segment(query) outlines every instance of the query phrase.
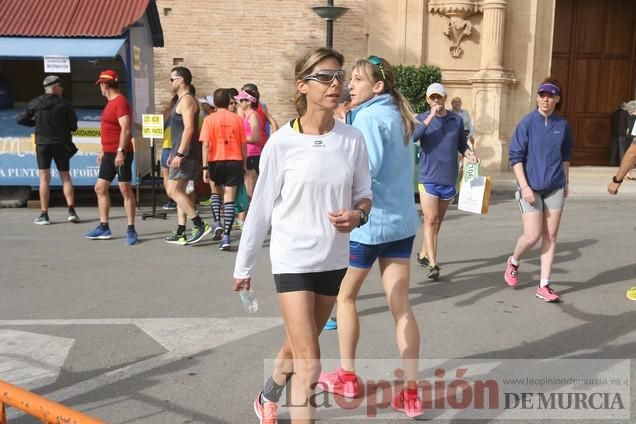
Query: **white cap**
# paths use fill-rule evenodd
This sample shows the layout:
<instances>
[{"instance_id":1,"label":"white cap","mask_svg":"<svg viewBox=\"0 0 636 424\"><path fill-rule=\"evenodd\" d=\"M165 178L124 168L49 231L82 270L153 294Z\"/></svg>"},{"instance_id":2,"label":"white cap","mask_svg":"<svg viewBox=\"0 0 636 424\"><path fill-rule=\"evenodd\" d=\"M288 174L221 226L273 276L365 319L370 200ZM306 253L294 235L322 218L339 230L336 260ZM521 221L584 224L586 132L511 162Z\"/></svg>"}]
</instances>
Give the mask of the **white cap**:
<instances>
[{"instance_id":1,"label":"white cap","mask_svg":"<svg viewBox=\"0 0 636 424\"><path fill-rule=\"evenodd\" d=\"M426 91L426 98L429 98L432 94L437 94L444 97L446 96L446 92L444 87L442 84L438 83L432 83L434 84L429 85Z\"/></svg>"},{"instance_id":2,"label":"white cap","mask_svg":"<svg viewBox=\"0 0 636 424\"><path fill-rule=\"evenodd\" d=\"M204 103L210 105L211 107L215 107L214 100L213 96L209 95L202 98L197 99L200 103Z\"/></svg>"},{"instance_id":3,"label":"white cap","mask_svg":"<svg viewBox=\"0 0 636 424\"><path fill-rule=\"evenodd\" d=\"M51 86L55 84L61 84L61 80L59 76L55 75L48 75L43 81L43 87L46 87Z\"/></svg>"}]
</instances>

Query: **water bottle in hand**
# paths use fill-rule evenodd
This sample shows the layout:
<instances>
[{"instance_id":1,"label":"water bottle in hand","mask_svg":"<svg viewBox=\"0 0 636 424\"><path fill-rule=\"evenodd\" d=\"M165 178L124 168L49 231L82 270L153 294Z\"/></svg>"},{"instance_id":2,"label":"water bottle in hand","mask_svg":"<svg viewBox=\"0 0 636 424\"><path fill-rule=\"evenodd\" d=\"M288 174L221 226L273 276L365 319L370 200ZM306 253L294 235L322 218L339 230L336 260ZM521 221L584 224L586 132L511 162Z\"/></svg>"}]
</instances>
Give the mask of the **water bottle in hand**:
<instances>
[{"instance_id":1,"label":"water bottle in hand","mask_svg":"<svg viewBox=\"0 0 636 424\"><path fill-rule=\"evenodd\" d=\"M254 293L252 290L242 289L238 292L244 308L248 313L253 313L257 312L258 308L258 303Z\"/></svg>"}]
</instances>

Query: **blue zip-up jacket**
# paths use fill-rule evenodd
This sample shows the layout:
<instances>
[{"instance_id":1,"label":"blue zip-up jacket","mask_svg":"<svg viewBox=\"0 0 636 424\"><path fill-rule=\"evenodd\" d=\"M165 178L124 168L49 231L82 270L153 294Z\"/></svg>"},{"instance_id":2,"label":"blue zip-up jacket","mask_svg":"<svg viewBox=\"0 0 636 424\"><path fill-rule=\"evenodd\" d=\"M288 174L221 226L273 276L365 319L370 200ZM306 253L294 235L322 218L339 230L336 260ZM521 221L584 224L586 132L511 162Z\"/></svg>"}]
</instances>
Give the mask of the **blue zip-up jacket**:
<instances>
[{"instance_id":1,"label":"blue zip-up jacket","mask_svg":"<svg viewBox=\"0 0 636 424\"><path fill-rule=\"evenodd\" d=\"M553 114L546 119L538 110L534 110L520 121L514 132L509 150L509 160L512 167L518 163L523 163L526 178L533 191L551 191L565 186L566 178L563 169L562 163L571 160L573 147L573 141L570 127L562 116Z\"/></svg>"},{"instance_id":2,"label":"blue zip-up jacket","mask_svg":"<svg viewBox=\"0 0 636 424\"><path fill-rule=\"evenodd\" d=\"M458 163L457 156L458 152L462 154L468 149L467 139L465 134L463 121L460 115L448 111L444 117L436 116L428 126L421 124L417 125L412 138L414 142L420 142L421 152L418 177L420 183L437 184L451 186L456 184L458 173ZM427 111L417 116L418 121L423 122L431 112Z\"/></svg>"},{"instance_id":3,"label":"blue zip-up jacket","mask_svg":"<svg viewBox=\"0 0 636 424\"><path fill-rule=\"evenodd\" d=\"M357 128L363 133L367 149L372 180L373 204L368 223L352 231L350 235L351 241L372 245L404 239L415 235L420 223L415 204L412 188L412 178L414 170L414 155L413 146L404 142L406 133L399 110L391 94L384 94L375 97L347 113L347 122Z\"/></svg>"}]
</instances>

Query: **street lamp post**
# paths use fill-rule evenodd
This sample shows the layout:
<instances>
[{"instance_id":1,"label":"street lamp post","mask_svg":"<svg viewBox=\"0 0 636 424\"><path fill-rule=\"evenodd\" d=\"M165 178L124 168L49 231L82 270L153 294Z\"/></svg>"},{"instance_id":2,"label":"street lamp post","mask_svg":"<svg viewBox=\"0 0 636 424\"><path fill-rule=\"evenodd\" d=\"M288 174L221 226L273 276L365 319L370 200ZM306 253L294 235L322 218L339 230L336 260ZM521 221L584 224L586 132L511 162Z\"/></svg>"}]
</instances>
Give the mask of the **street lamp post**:
<instances>
[{"instance_id":1,"label":"street lamp post","mask_svg":"<svg viewBox=\"0 0 636 424\"><path fill-rule=\"evenodd\" d=\"M334 6L334 0L327 0L327 6L322 6L312 7L312 9L317 15L326 20L327 25L326 28L326 48L333 48L333 21L337 19L343 15L348 11L348 8Z\"/></svg>"}]
</instances>

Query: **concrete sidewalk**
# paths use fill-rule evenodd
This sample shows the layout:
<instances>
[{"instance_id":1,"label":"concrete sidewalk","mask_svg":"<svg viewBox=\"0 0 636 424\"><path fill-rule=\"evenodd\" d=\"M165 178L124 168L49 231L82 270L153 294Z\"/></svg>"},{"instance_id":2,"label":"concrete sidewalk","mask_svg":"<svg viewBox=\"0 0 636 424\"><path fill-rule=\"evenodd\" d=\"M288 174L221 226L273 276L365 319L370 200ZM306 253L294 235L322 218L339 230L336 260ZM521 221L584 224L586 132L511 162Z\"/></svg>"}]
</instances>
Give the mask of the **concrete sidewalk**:
<instances>
[{"instance_id":1,"label":"concrete sidewalk","mask_svg":"<svg viewBox=\"0 0 636 424\"><path fill-rule=\"evenodd\" d=\"M595 196L607 194L607 185L612 181L612 177L617 173L619 167L585 166L570 168L570 194L577 196ZM495 172L483 171L480 175L490 176L492 184L492 194L499 196L513 196L516 189L516 180L512 171L504 172ZM625 178L624 183L620 186L618 195L625 194L636 194L636 181L632 181Z\"/></svg>"}]
</instances>

